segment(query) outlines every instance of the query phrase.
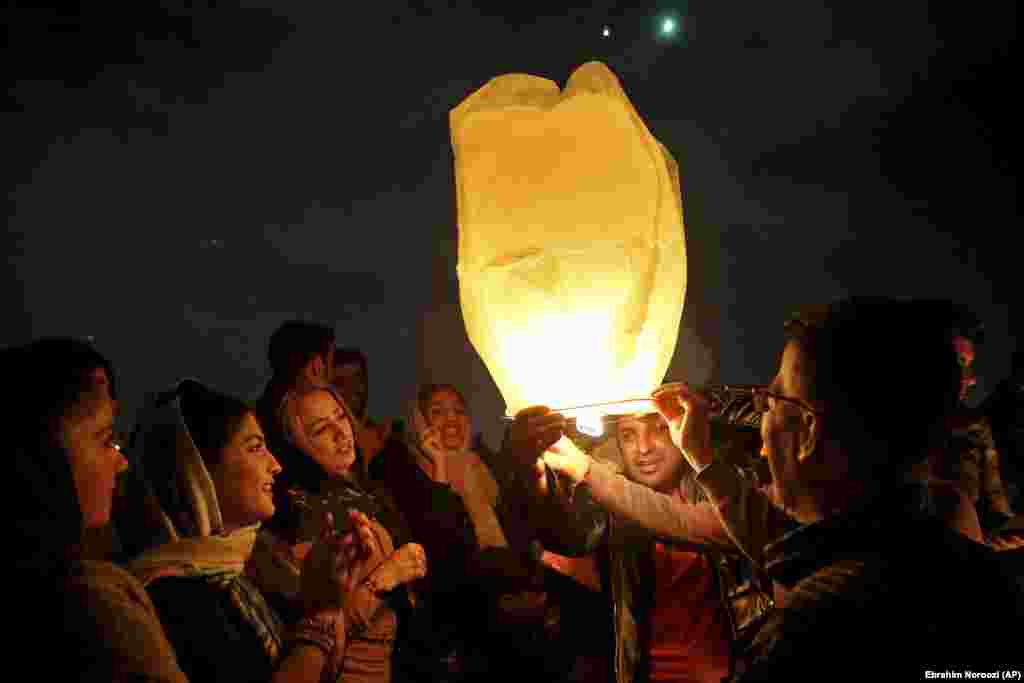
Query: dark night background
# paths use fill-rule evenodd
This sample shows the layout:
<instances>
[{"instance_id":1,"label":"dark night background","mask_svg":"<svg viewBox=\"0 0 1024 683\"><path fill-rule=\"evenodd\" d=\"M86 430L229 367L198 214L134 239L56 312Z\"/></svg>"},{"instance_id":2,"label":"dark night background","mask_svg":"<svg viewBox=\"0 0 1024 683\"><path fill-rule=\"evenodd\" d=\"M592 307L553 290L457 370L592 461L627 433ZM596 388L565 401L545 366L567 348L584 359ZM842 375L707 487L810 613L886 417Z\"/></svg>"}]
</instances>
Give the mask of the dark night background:
<instances>
[{"instance_id":1,"label":"dark night background","mask_svg":"<svg viewBox=\"0 0 1024 683\"><path fill-rule=\"evenodd\" d=\"M341 344L364 347L371 363L371 412L378 417L400 414L417 381L452 381L470 394L477 425L494 441L503 402L466 338L459 313L455 269L456 229L447 111L493 76L518 70L564 81L574 67L595 58L607 62L652 130L681 163L689 268L686 312L670 378L751 382L769 379L777 362L782 319L796 306L853 294L952 296L976 308L990 335L979 356L979 398L1002 377L1024 321L1016 306L1020 274L1016 193L1019 120L1015 3L786 3L693 1L638 7L598 2L579 7L465 3L329 3L264 1L241 6L183 2L91 3L81 7L7 8L7 71L16 77L7 92L2 128L8 213L3 276L4 346L48 333L90 337L117 365L129 419L142 394L189 374L248 398L258 394L266 378L265 346L272 329L287 317L311 317L335 324ZM657 20L667 12L682 19L682 31L671 40L658 36ZM879 377L883 400L900 400L899 377ZM884 333L865 353L885 353Z\"/></svg>"}]
</instances>

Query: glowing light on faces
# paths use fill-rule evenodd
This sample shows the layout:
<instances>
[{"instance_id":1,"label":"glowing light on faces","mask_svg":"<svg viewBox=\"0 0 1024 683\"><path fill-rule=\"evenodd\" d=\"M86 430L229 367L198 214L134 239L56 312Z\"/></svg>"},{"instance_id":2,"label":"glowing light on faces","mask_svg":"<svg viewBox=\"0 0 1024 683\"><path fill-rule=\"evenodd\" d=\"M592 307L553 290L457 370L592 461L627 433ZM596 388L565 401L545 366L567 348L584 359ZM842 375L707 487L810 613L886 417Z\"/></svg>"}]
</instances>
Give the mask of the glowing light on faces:
<instances>
[{"instance_id":1,"label":"glowing light on faces","mask_svg":"<svg viewBox=\"0 0 1024 683\"><path fill-rule=\"evenodd\" d=\"M355 460L355 442L351 422L347 414L331 393L324 391L314 391L302 397L296 407L298 425L302 432L299 436L303 443L300 447L331 476L347 476Z\"/></svg>"},{"instance_id":2,"label":"glowing light on faces","mask_svg":"<svg viewBox=\"0 0 1024 683\"><path fill-rule=\"evenodd\" d=\"M78 497L84 525L88 528L98 528L109 522L117 474L128 468L127 460L116 447L113 429L116 406L113 401L97 392L94 397L83 399L81 411L63 420L62 435Z\"/></svg>"}]
</instances>

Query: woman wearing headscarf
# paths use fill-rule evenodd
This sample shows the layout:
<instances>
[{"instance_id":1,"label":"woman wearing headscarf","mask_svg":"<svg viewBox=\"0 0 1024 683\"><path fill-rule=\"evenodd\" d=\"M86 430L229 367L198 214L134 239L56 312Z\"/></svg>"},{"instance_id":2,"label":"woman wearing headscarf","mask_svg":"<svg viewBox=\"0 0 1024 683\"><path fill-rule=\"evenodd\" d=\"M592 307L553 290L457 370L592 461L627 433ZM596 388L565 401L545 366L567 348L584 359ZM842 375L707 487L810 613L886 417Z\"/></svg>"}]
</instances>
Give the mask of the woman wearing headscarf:
<instances>
[{"instance_id":1,"label":"woman wearing headscarf","mask_svg":"<svg viewBox=\"0 0 1024 683\"><path fill-rule=\"evenodd\" d=\"M7 652L19 662L19 670L32 672L26 678L48 680L186 682L153 605L142 586L132 575L112 563L82 557L82 533L100 529L109 522L116 475L128 465L113 438L113 423L117 410L113 370L108 361L88 344L72 339L50 338L0 352L0 374L18 392L7 408L6 441L13 455L5 498L12 507L2 516L15 594L32 599L31 608L18 613L5 643Z\"/></svg>"},{"instance_id":2,"label":"woman wearing headscarf","mask_svg":"<svg viewBox=\"0 0 1024 683\"><path fill-rule=\"evenodd\" d=\"M374 463L381 480L394 492L416 538L424 544L431 559L430 603L431 625L419 630L432 634L434 646L450 668L460 670L463 677L487 673L512 673L514 668L525 667L530 674L541 675L536 662L545 655L545 618L551 616L533 527L523 522L528 516L518 508L523 501L505 497L485 458L472 444L472 423L463 395L451 384L427 384L419 389L409 411L405 444L390 446ZM440 675L455 676L442 667Z\"/></svg>"},{"instance_id":3,"label":"woman wearing headscarf","mask_svg":"<svg viewBox=\"0 0 1024 683\"><path fill-rule=\"evenodd\" d=\"M366 514L380 551L365 580L356 584L343 605L348 629L348 642L342 669L343 681L385 682L392 680L392 658L401 614L408 614L415 600L409 585L426 574L426 556L421 545L410 542L403 518L386 493L367 487L365 467L356 449L350 413L339 393L331 386L313 384L287 392L278 411L279 426L288 443L280 453L284 471L275 489L279 508L265 530L259 536L256 553L249 565L249 575L287 610L294 604L299 582L298 568L309 547L307 542L318 534L323 511L330 511L340 519L351 509Z\"/></svg>"},{"instance_id":4,"label":"woman wearing headscarf","mask_svg":"<svg viewBox=\"0 0 1024 683\"><path fill-rule=\"evenodd\" d=\"M435 482L449 486L462 500L470 517L479 548L501 548L509 545L496 512L499 496L499 487L489 468L472 448L472 426L464 398L452 384L428 384L419 389L410 420L409 445L418 466Z\"/></svg>"},{"instance_id":5,"label":"woman wearing headscarf","mask_svg":"<svg viewBox=\"0 0 1024 683\"><path fill-rule=\"evenodd\" d=\"M286 683L338 680L345 651L345 619L340 607L354 581L362 579L364 562L354 557L352 536L340 537L325 527L301 573L301 618L288 628L244 573L260 524L274 514L272 487L281 467L266 446L264 436L251 408L238 399L215 392L189 379L158 398L137 434L151 496L166 541L149 548L129 563L132 571L145 586L162 619L182 667L193 683L220 680ZM366 542L365 522L353 519L361 543Z\"/></svg>"}]
</instances>

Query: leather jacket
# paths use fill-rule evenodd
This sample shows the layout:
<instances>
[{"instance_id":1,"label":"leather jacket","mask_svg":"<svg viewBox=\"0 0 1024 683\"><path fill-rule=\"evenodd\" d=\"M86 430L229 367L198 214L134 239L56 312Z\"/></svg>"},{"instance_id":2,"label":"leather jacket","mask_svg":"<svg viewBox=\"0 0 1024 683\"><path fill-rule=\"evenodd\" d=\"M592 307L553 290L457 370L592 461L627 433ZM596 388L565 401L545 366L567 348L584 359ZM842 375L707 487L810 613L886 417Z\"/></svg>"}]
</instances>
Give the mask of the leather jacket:
<instances>
[{"instance_id":1,"label":"leather jacket","mask_svg":"<svg viewBox=\"0 0 1024 683\"><path fill-rule=\"evenodd\" d=\"M763 581L758 578L739 584L741 573L750 566L738 552L715 547L681 544L654 536L637 525L617 516L611 516L605 540L598 555L598 565L604 590L613 607L615 645L613 665L616 683L639 683L647 680L649 673L650 616L653 605L654 566L653 561L655 540L682 550L695 550L705 556L714 574L714 584L720 595L720 608L725 610L732 641L730 668L730 677L735 667L735 660L750 632L775 606L767 590L762 590ZM706 498L698 487L683 487L690 504Z\"/></svg>"}]
</instances>

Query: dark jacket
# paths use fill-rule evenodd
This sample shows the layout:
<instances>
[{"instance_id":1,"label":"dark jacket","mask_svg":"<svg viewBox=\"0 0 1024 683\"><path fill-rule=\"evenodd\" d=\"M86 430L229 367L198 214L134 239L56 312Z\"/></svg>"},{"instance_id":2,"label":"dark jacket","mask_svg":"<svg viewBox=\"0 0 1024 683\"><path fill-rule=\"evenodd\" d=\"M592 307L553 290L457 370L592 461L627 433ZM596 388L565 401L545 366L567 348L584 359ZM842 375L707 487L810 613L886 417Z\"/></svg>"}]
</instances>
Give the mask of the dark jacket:
<instances>
[{"instance_id":1,"label":"dark jacket","mask_svg":"<svg viewBox=\"0 0 1024 683\"><path fill-rule=\"evenodd\" d=\"M927 513L927 493L919 484L898 488L856 511L799 528L766 549L767 567L774 580L785 590L785 608L775 612L755 640L751 653L753 661L741 681L922 679L927 671L990 672L1020 667L1020 638L1012 626L1024 613L1021 591L998 567L994 552L952 531Z\"/></svg>"},{"instance_id":2,"label":"dark jacket","mask_svg":"<svg viewBox=\"0 0 1024 683\"><path fill-rule=\"evenodd\" d=\"M593 462L583 489L618 517L629 520L652 536L681 548L708 553L716 570L716 578L738 642L745 642L774 605L762 583L752 581L739 586L735 557L741 553L756 568L763 567L763 547L793 525L790 521L770 504L764 494L758 491L756 479L749 473L722 460L718 460L695 477L696 486L687 486L682 491L684 500L657 492L627 479L605 464ZM647 607L638 601L636 613L630 606L633 594L626 582L618 581L619 595L615 600L617 641L616 675L620 683L643 680L645 646L639 638ZM637 562L636 552L618 553L623 576L629 576L627 567Z\"/></svg>"},{"instance_id":3,"label":"dark jacket","mask_svg":"<svg viewBox=\"0 0 1024 683\"><path fill-rule=\"evenodd\" d=\"M183 670L187 673L191 683L198 683L230 680L242 683L265 683L271 680L277 664L269 659L257 634L243 618L225 590L221 590L203 577L175 577L155 580L146 589L157 610Z\"/></svg>"},{"instance_id":4,"label":"dark jacket","mask_svg":"<svg viewBox=\"0 0 1024 683\"><path fill-rule=\"evenodd\" d=\"M1001 455L996 446L988 418L979 411L964 410L954 426L945 446L934 459L932 465L933 474L939 478L957 483L962 491L978 509L978 514L984 531L989 532L1003 523L1012 515L1008 495L1001 472Z\"/></svg>"},{"instance_id":5,"label":"dark jacket","mask_svg":"<svg viewBox=\"0 0 1024 683\"><path fill-rule=\"evenodd\" d=\"M732 546L723 529L719 543L687 543L677 538L659 537L635 522L615 514L610 521L607 534L597 556L603 591L611 605L614 624L614 679L619 683L634 683L647 680L649 672L651 613L654 606L654 544L658 540L675 549L700 553L713 573L713 584L719 595L719 605L728 624L733 641L743 640L747 635L746 631L774 605L766 592L755 587L749 581L743 586L739 586L741 557L739 550ZM706 496L693 481L689 486L681 485L682 496L691 506L706 505Z\"/></svg>"},{"instance_id":6,"label":"dark jacket","mask_svg":"<svg viewBox=\"0 0 1024 683\"><path fill-rule=\"evenodd\" d=\"M464 660L474 641L487 634L488 609L498 595L527 588L539 578L539 566L524 547L479 549L470 518L462 499L450 486L434 482L415 462L402 440L392 438L370 465L371 478L391 491L398 508L408 522L412 539L424 546L430 570L418 587L423 602L413 621L407 621L406 636L399 643L399 662L405 676L426 680L444 675L448 666L471 666ZM454 653L461 659L457 664L448 660Z\"/></svg>"},{"instance_id":7,"label":"dark jacket","mask_svg":"<svg viewBox=\"0 0 1024 683\"><path fill-rule=\"evenodd\" d=\"M1011 492L1009 501L1012 508L1020 499L1021 493L1024 488L1024 378L1009 377L1000 382L992 393L982 404L981 409L991 424L995 445L1001 456L1002 475Z\"/></svg>"}]
</instances>

